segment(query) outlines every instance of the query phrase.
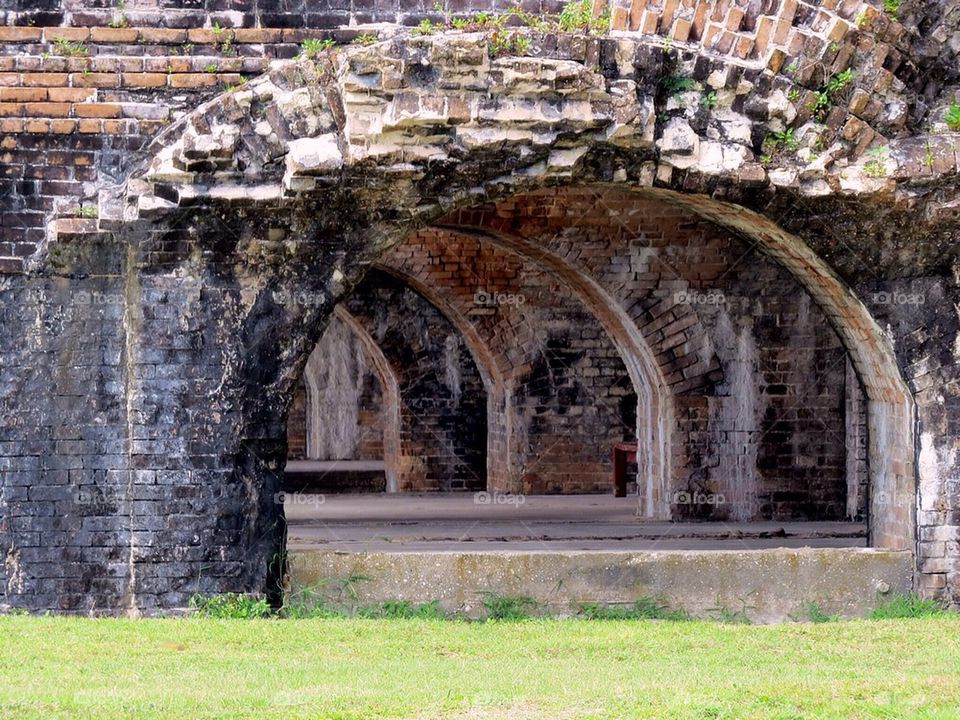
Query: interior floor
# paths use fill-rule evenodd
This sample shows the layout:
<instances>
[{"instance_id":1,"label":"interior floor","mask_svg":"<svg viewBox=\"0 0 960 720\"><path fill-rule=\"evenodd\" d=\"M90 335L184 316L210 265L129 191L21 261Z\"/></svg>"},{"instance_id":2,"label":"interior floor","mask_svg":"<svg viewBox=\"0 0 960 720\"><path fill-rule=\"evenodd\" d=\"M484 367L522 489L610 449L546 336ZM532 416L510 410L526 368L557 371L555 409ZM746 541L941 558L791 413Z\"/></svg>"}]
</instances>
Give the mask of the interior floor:
<instances>
[{"instance_id":1,"label":"interior floor","mask_svg":"<svg viewBox=\"0 0 960 720\"><path fill-rule=\"evenodd\" d=\"M354 552L501 551L727 550L810 547L866 547L867 531L865 523L819 522L678 523L645 521L637 516L637 497L616 498L611 495L495 495L484 493L446 493L356 494L289 494L284 507L289 526L288 545L291 549L321 548Z\"/></svg>"}]
</instances>

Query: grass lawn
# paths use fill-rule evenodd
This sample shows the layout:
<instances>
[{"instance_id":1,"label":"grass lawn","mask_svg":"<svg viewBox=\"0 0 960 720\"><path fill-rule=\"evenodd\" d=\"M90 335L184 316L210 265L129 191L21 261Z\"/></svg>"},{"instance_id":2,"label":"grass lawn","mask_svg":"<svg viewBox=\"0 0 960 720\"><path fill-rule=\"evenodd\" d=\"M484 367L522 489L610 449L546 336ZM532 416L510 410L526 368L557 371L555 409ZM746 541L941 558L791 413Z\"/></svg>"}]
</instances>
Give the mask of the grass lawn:
<instances>
[{"instance_id":1,"label":"grass lawn","mask_svg":"<svg viewBox=\"0 0 960 720\"><path fill-rule=\"evenodd\" d=\"M220 620L205 618L140 620L5 616L0 617L0 718L471 718L548 719L585 718L754 718L761 720L804 718L960 718L960 617L749 626L701 622L550 620L474 623L421 620Z\"/></svg>"}]
</instances>

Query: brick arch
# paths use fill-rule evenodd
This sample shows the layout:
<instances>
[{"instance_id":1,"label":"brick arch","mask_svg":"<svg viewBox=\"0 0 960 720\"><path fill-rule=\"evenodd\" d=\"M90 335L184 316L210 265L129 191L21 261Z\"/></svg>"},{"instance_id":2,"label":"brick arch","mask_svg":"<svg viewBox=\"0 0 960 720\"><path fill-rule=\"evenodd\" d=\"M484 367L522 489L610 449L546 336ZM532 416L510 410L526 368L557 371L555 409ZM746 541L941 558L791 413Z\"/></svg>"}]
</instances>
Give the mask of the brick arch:
<instances>
[{"instance_id":1,"label":"brick arch","mask_svg":"<svg viewBox=\"0 0 960 720\"><path fill-rule=\"evenodd\" d=\"M519 237L493 231L479 231L463 226L440 224L440 228L473 237L479 236L492 243L548 268L573 292L574 296L600 324L619 351L630 376L637 396L638 485L640 500L640 516L653 519L667 519L671 516L668 495L670 487L671 432L673 423L672 400L659 365L649 346L621 308L598 283L558 256Z\"/></svg>"},{"instance_id":2,"label":"brick arch","mask_svg":"<svg viewBox=\"0 0 960 720\"><path fill-rule=\"evenodd\" d=\"M529 196L521 222L517 220L515 198L474 208L461 209L438 221L502 236L523 237L523 242L534 243L551 221L552 200L562 201L565 194L600 192L613 193L612 207L604 205L604 212L616 212L630 205L631 195L639 203L664 203L743 238L788 272L821 308L849 355L866 393L871 487L870 528L872 545L910 550L914 542L916 485L912 396L903 379L888 341L863 304L805 243L755 211L700 195L659 188L592 186L538 190ZM707 367L704 376L715 368Z\"/></svg>"},{"instance_id":3,"label":"brick arch","mask_svg":"<svg viewBox=\"0 0 960 720\"><path fill-rule=\"evenodd\" d=\"M601 74L579 40L560 43L539 58L489 58L484 38L461 35L419 38L399 35L385 47L345 49L333 74L308 62L280 64L265 75L198 108L160 134L122 188L101 192L99 221L73 218L54 226L28 264L74 270L71 287L95 288L84 256L74 254L71 239L101 248L108 272L92 276L106 284L119 282L125 310L113 331L126 353L114 405L122 417L111 426L117 437L137 441L115 461L120 475L144 468L167 483L188 482L198 498L218 495L210 513L193 519L188 532L211 540L192 555L193 569L203 568L203 588L174 589L152 556L140 562L140 536L132 531L124 551L132 560L124 588L106 602L174 604L194 592L263 590L277 579L276 554L282 546L282 510L273 503L287 401L323 321L376 259L408 234L457 208L548 186L604 182L627 188L649 188L755 240L792 267L845 334L870 395L874 479L873 543L884 547L913 548L915 499L912 406L889 345L870 315L822 260L803 243L816 240L816 211L836 210L847 222L892 205L896 217L931 228L925 202L911 204L910 163L919 157L906 140L889 143L890 177L873 179L859 153L874 133L839 106L834 124L843 129L847 162L821 167L791 161L773 173L756 162L751 136L766 133L767 125L737 111L756 87L765 98L776 81L765 71L723 62L734 103L724 107L746 131L723 143L682 123L658 124L656 85L668 68L659 60L662 50L625 37L615 50L624 67L606 57ZM191 363L207 405L166 393L167 375L136 372L151 362ZM156 296L174 298L185 309L182 328L152 314ZM812 208L787 231L762 214L779 217L785 205L802 198ZM143 398L154 414L150 440L136 439ZM276 291L310 293L315 301L286 304L276 300ZM131 528L142 520L129 487L116 485L130 509ZM951 150L950 170L930 169L930 183L941 181L957 166ZM174 347L162 344L179 333L197 333ZM911 502L889 514L890 496ZM196 288L183 288L183 277L201 276ZM830 203L840 187L846 195L844 205ZM167 548L156 535L157 553Z\"/></svg>"},{"instance_id":4,"label":"brick arch","mask_svg":"<svg viewBox=\"0 0 960 720\"><path fill-rule=\"evenodd\" d=\"M383 404L383 441L384 465L387 492L396 492L400 485L402 448L401 443L401 400L398 381L396 375L379 346L362 325L343 305L337 305L332 313L348 327L357 339L374 368L381 385ZM308 392L307 402L309 409L311 399Z\"/></svg>"},{"instance_id":5,"label":"brick arch","mask_svg":"<svg viewBox=\"0 0 960 720\"><path fill-rule=\"evenodd\" d=\"M414 234L379 261L377 266L403 278L444 312L457 316L454 323L472 341L475 354L488 353L491 367L496 367L502 382L490 404L488 438L490 467L506 469L490 475L489 489L519 492L592 492L609 487L608 443L622 440L624 432L614 420L622 410L622 401L613 410L612 378L630 375L610 338L588 342L598 346L588 361L598 367L621 366L614 376L600 372L594 380L583 378L577 384L580 393L603 392L604 400L593 403L573 402L592 419L607 418L608 422L599 421L590 433L603 432L603 439L586 445L564 425L564 415L531 417L532 406L557 401L553 387L554 373L565 376L573 372L566 357L552 348L552 332L537 320L550 316L550 308L570 306L571 310L591 312L577 297L564 297L564 282L525 255L476 238L431 227ZM526 296L522 306L510 303L478 305L477 293ZM631 420L628 433L632 438L637 424ZM545 444L563 451L546 453ZM537 432L529 432L532 421L537 423ZM544 428L544 417L553 418Z\"/></svg>"},{"instance_id":6,"label":"brick arch","mask_svg":"<svg viewBox=\"0 0 960 720\"><path fill-rule=\"evenodd\" d=\"M479 371L487 392L487 484L490 489L513 490L510 478L510 422L495 423L497 418L505 418L508 406L506 382L493 354L486 342L458 308L452 304L434 287L400 268L379 261L373 267L395 278L419 294L445 317L458 332L466 345Z\"/></svg>"}]
</instances>

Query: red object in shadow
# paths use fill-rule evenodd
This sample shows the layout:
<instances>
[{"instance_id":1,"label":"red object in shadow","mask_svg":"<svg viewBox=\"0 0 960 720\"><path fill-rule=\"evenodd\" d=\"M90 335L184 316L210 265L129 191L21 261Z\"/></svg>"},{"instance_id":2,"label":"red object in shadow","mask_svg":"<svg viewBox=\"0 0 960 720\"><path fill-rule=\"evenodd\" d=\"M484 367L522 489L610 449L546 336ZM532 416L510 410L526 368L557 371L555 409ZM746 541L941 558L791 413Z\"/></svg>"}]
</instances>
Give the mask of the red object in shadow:
<instances>
[{"instance_id":1,"label":"red object in shadow","mask_svg":"<svg viewBox=\"0 0 960 720\"><path fill-rule=\"evenodd\" d=\"M620 442L613 445L611 456L612 462L612 472L615 497L626 497L627 478L626 473L628 462L636 462L637 448L637 442Z\"/></svg>"}]
</instances>

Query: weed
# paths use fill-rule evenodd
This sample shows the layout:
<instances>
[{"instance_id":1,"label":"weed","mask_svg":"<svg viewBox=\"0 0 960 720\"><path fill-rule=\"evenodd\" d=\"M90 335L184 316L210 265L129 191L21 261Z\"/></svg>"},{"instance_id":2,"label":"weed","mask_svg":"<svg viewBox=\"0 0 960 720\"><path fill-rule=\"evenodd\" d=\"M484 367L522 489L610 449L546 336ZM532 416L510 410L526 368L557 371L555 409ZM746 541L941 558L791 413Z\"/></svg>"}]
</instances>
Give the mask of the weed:
<instances>
[{"instance_id":1,"label":"weed","mask_svg":"<svg viewBox=\"0 0 960 720\"><path fill-rule=\"evenodd\" d=\"M225 55L231 55L235 54L232 44L234 39L234 34L231 30L221 27L218 22L214 22L211 28L211 33L213 34L215 42L219 47L221 53Z\"/></svg>"},{"instance_id":2,"label":"weed","mask_svg":"<svg viewBox=\"0 0 960 720\"><path fill-rule=\"evenodd\" d=\"M867 151L871 157L864 165L864 169L867 175L871 177L884 177L887 173L886 158L887 146L875 146Z\"/></svg>"},{"instance_id":3,"label":"weed","mask_svg":"<svg viewBox=\"0 0 960 720\"><path fill-rule=\"evenodd\" d=\"M689 614L682 610L673 610L661 599L650 597L641 597L631 604L625 605L601 605L597 603L582 603L578 605L578 610L583 617L593 620L637 620L648 619L671 620L677 621L690 619Z\"/></svg>"},{"instance_id":4,"label":"weed","mask_svg":"<svg viewBox=\"0 0 960 720\"><path fill-rule=\"evenodd\" d=\"M366 33L362 33L354 38L351 43L360 45L367 46L371 45L377 41L377 36L374 34Z\"/></svg>"},{"instance_id":5,"label":"weed","mask_svg":"<svg viewBox=\"0 0 960 720\"><path fill-rule=\"evenodd\" d=\"M271 613L271 608L265 599L234 593L218 595L204 596L197 594L190 598L189 605L195 610L196 614L206 617L222 619L247 619L268 617Z\"/></svg>"},{"instance_id":6,"label":"weed","mask_svg":"<svg viewBox=\"0 0 960 720\"><path fill-rule=\"evenodd\" d=\"M94 218L98 217L98 208L94 205L86 205L80 204L74 211L74 216L84 218Z\"/></svg>"},{"instance_id":7,"label":"weed","mask_svg":"<svg viewBox=\"0 0 960 720\"><path fill-rule=\"evenodd\" d=\"M826 91L830 94L834 94L849 84L853 77L853 72L851 68L847 68L847 69L831 77L828 81L825 87Z\"/></svg>"},{"instance_id":8,"label":"weed","mask_svg":"<svg viewBox=\"0 0 960 720\"><path fill-rule=\"evenodd\" d=\"M557 19L559 29L565 32L585 32L598 35L606 33L609 29L610 18L608 9L601 16L593 17L591 0L574 0L564 5Z\"/></svg>"},{"instance_id":9,"label":"weed","mask_svg":"<svg viewBox=\"0 0 960 720\"><path fill-rule=\"evenodd\" d=\"M664 89L668 95L672 97L681 93L691 90L695 84L692 78L682 75L674 73L660 78L660 84Z\"/></svg>"},{"instance_id":10,"label":"weed","mask_svg":"<svg viewBox=\"0 0 960 720\"><path fill-rule=\"evenodd\" d=\"M708 612L712 613L712 619L724 624L752 624L752 622L746 614L744 610L732 610L729 608L721 606L722 607L711 608Z\"/></svg>"},{"instance_id":11,"label":"weed","mask_svg":"<svg viewBox=\"0 0 960 720\"><path fill-rule=\"evenodd\" d=\"M832 615L823 610L815 601L805 601L801 606L799 618L792 618L799 621L805 620L817 624L836 621L840 618L836 615Z\"/></svg>"},{"instance_id":12,"label":"weed","mask_svg":"<svg viewBox=\"0 0 960 720\"><path fill-rule=\"evenodd\" d=\"M497 57L505 55L523 55L529 50L530 44L529 38L517 32L509 32L501 28L497 28L491 33L488 45L488 50L491 57Z\"/></svg>"},{"instance_id":13,"label":"weed","mask_svg":"<svg viewBox=\"0 0 960 720\"><path fill-rule=\"evenodd\" d=\"M927 166L932 169L934 164L934 157L930 143L926 141L925 146L924 161Z\"/></svg>"},{"instance_id":14,"label":"weed","mask_svg":"<svg viewBox=\"0 0 960 720\"><path fill-rule=\"evenodd\" d=\"M715 91L712 91L702 96L700 100L700 105L705 108L710 109L716 107L717 103L717 95Z\"/></svg>"},{"instance_id":15,"label":"weed","mask_svg":"<svg viewBox=\"0 0 960 720\"><path fill-rule=\"evenodd\" d=\"M64 38L60 37L54 39L52 45L53 53L57 55L73 57L86 56L89 54L89 50L82 41L72 42Z\"/></svg>"},{"instance_id":16,"label":"weed","mask_svg":"<svg viewBox=\"0 0 960 720\"><path fill-rule=\"evenodd\" d=\"M866 23L867 19L867 15L865 11L862 10L856 14L854 18L854 23L858 28L862 28Z\"/></svg>"},{"instance_id":17,"label":"weed","mask_svg":"<svg viewBox=\"0 0 960 720\"><path fill-rule=\"evenodd\" d=\"M125 0L116 0L114 8L116 12L112 17L108 25L113 28L121 28L129 26L129 22L124 13L125 7Z\"/></svg>"},{"instance_id":18,"label":"weed","mask_svg":"<svg viewBox=\"0 0 960 720\"><path fill-rule=\"evenodd\" d=\"M874 620L896 619L903 618L915 618L947 615L951 612L936 600L921 598L914 594L906 594L902 595L896 595L876 607L869 613L868 618Z\"/></svg>"},{"instance_id":19,"label":"weed","mask_svg":"<svg viewBox=\"0 0 960 720\"><path fill-rule=\"evenodd\" d=\"M481 591L482 603L487 613L487 620L497 620L514 621L530 619L539 611L539 605L533 598L526 596L510 596L500 595L491 591Z\"/></svg>"},{"instance_id":20,"label":"weed","mask_svg":"<svg viewBox=\"0 0 960 720\"><path fill-rule=\"evenodd\" d=\"M205 66L205 71L209 73L216 73L218 68L216 63L210 63Z\"/></svg>"},{"instance_id":21,"label":"weed","mask_svg":"<svg viewBox=\"0 0 960 720\"><path fill-rule=\"evenodd\" d=\"M380 603L362 608L357 613L358 617L371 618L414 619L437 620L446 619L446 614L439 608L437 600L415 604L405 600L387 600Z\"/></svg>"},{"instance_id":22,"label":"weed","mask_svg":"<svg viewBox=\"0 0 960 720\"><path fill-rule=\"evenodd\" d=\"M883 0L883 6L884 12L888 14L895 17L899 9L901 4L901 0Z\"/></svg>"},{"instance_id":23,"label":"weed","mask_svg":"<svg viewBox=\"0 0 960 720\"><path fill-rule=\"evenodd\" d=\"M787 97L791 102L795 102L800 96L800 91L797 87L792 87L788 90Z\"/></svg>"},{"instance_id":24,"label":"weed","mask_svg":"<svg viewBox=\"0 0 960 720\"><path fill-rule=\"evenodd\" d=\"M952 131L960 131L960 103L953 101L949 106L944 116L944 120L948 127Z\"/></svg>"},{"instance_id":25,"label":"weed","mask_svg":"<svg viewBox=\"0 0 960 720\"><path fill-rule=\"evenodd\" d=\"M330 39L308 38L301 41L301 47L300 58L315 60L332 48L335 44L334 40Z\"/></svg>"}]
</instances>

